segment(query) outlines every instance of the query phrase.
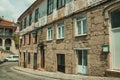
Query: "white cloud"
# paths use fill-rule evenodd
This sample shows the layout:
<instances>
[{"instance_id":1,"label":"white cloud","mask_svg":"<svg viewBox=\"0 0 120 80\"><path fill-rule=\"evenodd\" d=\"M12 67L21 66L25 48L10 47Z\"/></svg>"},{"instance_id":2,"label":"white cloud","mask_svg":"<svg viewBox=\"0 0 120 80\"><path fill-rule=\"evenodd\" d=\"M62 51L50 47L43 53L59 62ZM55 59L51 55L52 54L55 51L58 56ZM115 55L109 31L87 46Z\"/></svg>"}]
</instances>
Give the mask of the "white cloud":
<instances>
[{"instance_id":1,"label":"white cloud","mask_svg":"<svg viewBox=\"0 0 120 80\"><path fill-rule=\"evenodd\" d=\"M15 7L7 0L1 0L0 3L0 16L3 16L10 19L13 19L17 16L15 15L16 11Z\"/></svg>"},{"instance_id":2,"label":"white cloud","mask_svg":"<svg viewBox=\"0 0 120 80\"><path fill-rule=\"evenodd\" d=\"M7 20L8 19L16 21L17 19L20 15L21 14L26 10L26 8L30 6L35 0L0 0L0 16L4 16Z\"/></svg>"}]
</instances>

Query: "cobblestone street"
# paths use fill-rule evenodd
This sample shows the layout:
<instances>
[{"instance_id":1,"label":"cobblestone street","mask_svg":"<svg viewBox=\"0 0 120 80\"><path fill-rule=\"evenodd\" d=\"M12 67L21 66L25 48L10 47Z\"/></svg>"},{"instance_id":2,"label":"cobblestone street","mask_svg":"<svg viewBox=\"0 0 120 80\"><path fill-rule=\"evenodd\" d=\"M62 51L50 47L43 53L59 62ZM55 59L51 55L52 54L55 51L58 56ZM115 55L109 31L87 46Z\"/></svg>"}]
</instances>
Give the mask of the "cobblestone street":
<instances>
[{"instance_id":1,"label":"cobblestone street","mask_svg":"<svg viewBox=\"0 0 120 80\"><path fill-rule=\"evenodd\" d=\"M18 64L16 62L12 63L13 62L9 62L1 64L0 65L0 80L41 80L33 77L32 77L22 74L21 74L14 72L10 69L12 66L16 66Z\"/></svg>"},{"instance_id":2,"label":"cobblestone street","mask_svg":"<svg viewBox=\"0 0 120 80\"><path fill-rule=\"evenodd\" d=\"M104 77L94 77L90 76L76 75L67 74L56 72L57 73L53 72L49 72L43 71L33 70L31 69L18 67L16 62L5 62L7 63L0 64L0 80L120 80L120 78Z\"/></svg>"}]
</instances>

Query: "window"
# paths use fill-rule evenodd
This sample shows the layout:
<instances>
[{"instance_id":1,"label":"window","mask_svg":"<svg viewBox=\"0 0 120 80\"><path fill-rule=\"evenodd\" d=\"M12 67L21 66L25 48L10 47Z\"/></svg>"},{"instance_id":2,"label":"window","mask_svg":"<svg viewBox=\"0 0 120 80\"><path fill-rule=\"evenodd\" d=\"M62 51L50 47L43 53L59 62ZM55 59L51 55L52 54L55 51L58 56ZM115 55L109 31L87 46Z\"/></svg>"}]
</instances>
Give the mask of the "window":
<instances>
[{"instance_id":1,"label":"window","mask_svg":"<svg viewBox=\"0 0 120 80\"><path fill-rule=\"evenodd\" d=\"M31 34L29 34L29 45L31 42Z\"/></svg>"},{"instance_id":2,"label":"window","mask_svg":"<svg viewBox=\"0 0 120 80\"><path fill-rule=\"evenodd\" d=\"M63 72L65 72L65 54L57 54L57 67L58 71Z\"/></svg>"},{"instance_id":3,"label":"window","mask_svg":"<svg viewBox=\"0 0 120 80\"><path fill-rule=\"evenodd\" d=\"M6 51L10 51L10 47L6 47Z\"/></svg>"},{"instance_id":4,"label":"window","mask_svg":"<svg viewBox=\"0 0 120 80\"><path fill-rule=\"evenodd\" d=\"M64 38L64 23L61 23L56 26L58 26L57 29L57 38L60 39Z\"/></svg>"},{"instance_id":5,"label":"window","mask_svg":"<svg viewBox=\"0 0 120 80\"><path fill-rule=\"evenodd\" d=\"M37 42L37 33L36 31L33 35L33 40L34 38L33 43L36 44Z\"/></svg>"},{"instance_id":6,"label":"window","mask_svg":"<svg viewBox=\"0 0 120 80\"><path fill-rule=\"evenodd\" d=\"M28 64L30 64L30 51L28 54Z\"/></svg>"},{"instance_id":7,"label":"window","mask_svg":"<svg viewBox=\"0 0 120 80\"><path fill-rule=\"evenodd\" d=\"M12 42L11 39L6 39L5 42L5 46L8 46L6 47L11 46Z\"/></svg>"},{"instance_id":8,"label":"window","mask_svg":"<svg viewBox=\"0 0 120 80\"><path fill-rule=\"evenodd\" d=\"M112 28L118 28L119 27L120 29L120 10L117 10L111 13L111 22Z\"/></svg>"},{"instance_id":9,"label":"window","mask_svg":"<svg viewBox=\"0 0 120 80\"><path fill-rule=\"evenodd\" d=\"M24 34L24 46L26 41L26 36Z\"/></svg>"},{"instance_id":10,"label":"window","mask_svg":"<svg viewBox=\"0 0 120 80\"><path fill-rule=\"evenodd\" d=\"M38 7L35 11L35 22L37 22L39 17L38 14L39 16L39 9Z\"/></svg>"},{"instance_id":11,"label":"window","mask_svg":"<svg viewBox=\"0 0 120 80\"><path fill-rule=\"evenodd\" d=\"M57 8L60 8L64 6L66 2L66 0L57 0Z\"/></svg>"},{"instance_id":12,"label":"window","mask_svg":"<svg viewBox=\"0 0 120 80\"><path fill-rule=\"evenodd\" d=\"M8 36L12 36L13 31L11 30L13 29L5 29L5 35Z\"/></svg>"},{"instance_id":13,"label":"window","mask_svg":"<svg viewBox=\"0 0 120 80\"><path fill-rule=\"evenodd\" d=\"M87 33L87 21L86 17L80 17L76 18L76 23L75 21L76 25L76 36L83 35Z\"/></svg>"},{"instance_id":14,"label":"window","mask_svg":"<svg viewBox=\"0 0 120 80\"><path fill-rule=\"evenodd\" d=\"M5 29L0 28L0 35L3 35L4 32L2 31Z\"/></svg>"},{"instance_id":15,"label":"window","mask_svg":"<svg viewBox=\"0 0 120 80\"><path fill-rule=\"evenodd\" d=\"M29 27L31 25L32 21L32 12L29 16Z\"/></svg>"},{"instance_id":16,"label":"window","mask_svg":"<svg viewBox=\"0 0 120 80\"><path fill-rule=\"evenodd\" d=\"M20 25L20 32L22 30L22 26L23 22L21 20Z\"/></svg>"},{"instance_id":17,"label":"window","mask_svg":"<svg viewBox=\"0 0 120 80\"><path fill-rule=\"evenodd\" d=\"M2 39L0 37L0 46L2 46Z\"/></svg>"},{"instance_id":18,"label":"window","mask_svg":"<svg viewBox=\"0 0 120 80\"><path fill-rule=\"evenodd\" d=\"M88 66L87 65L87 55L88 51L86 50L76 50L78 57L78 65Z\"/></svg>"},{"instance_id":19,"label":"window","mask_svg":"<svg viewBox=\"0 0 120 80\"><path fill-rule=\"evenodd\" d=\"M49 27L48 29L47 36L47 40L52 40L52 27Z\"/></svg>"},{"instance_id":20,"label":"window","mask_svg":"<svg viewBox=\"0 0 120 80\"><path fill-rule=\"evenodd\" d=\"M26 17L24 20L24 28L26 28Z\"/></svg>"},{"instance_id":21,"label":"window","mask_svg":"<svg viewBox=\"0 0 120 80\"><path fill-rule=\"evenodd\" d=\"M48 14L49 14L53 12L54 4L54 0L48 0Z\"/></svg>"}]
</instances>

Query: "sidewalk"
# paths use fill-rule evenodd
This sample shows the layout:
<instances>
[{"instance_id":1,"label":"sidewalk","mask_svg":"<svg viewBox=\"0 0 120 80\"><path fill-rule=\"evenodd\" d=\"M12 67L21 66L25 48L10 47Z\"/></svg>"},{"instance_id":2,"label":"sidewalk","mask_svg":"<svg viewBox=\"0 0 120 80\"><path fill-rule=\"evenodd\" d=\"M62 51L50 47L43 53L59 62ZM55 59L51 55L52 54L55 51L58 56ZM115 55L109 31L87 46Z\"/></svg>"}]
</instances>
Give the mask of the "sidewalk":
<instances>
[{"instance_id":1,"label":"sidewalk","mask_svg":"<svg viewBox=\"0 0 120 80\"><path fill-rule=\"evenodd\" d=\"M31 74L33 76L37 76L37 78L44 79L45 80L49 80L47 79L52 80L120 80L120 78L105 77L100 77L86 76L81 75L67 74L62 73L58 72L54 72L40 71L26 68L18 67L19 66L15 66L11 68L13 70L20 73L22 72L26 74Z\"/></svg>"}]
</instances>

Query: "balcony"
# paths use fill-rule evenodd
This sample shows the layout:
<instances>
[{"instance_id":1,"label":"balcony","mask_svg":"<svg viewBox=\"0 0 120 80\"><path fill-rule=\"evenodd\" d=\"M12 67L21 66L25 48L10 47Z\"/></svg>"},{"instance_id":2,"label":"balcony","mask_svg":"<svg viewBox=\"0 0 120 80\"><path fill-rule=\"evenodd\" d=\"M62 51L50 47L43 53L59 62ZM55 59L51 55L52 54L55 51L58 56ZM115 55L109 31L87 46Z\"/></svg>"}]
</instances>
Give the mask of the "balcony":
<instances>
[{"instance_id":1,"label":"balcony","mask_svg":"<svg viewBox=\"0 0 120 80\"><path fill-rule=\"evenodd\" d=\"M8 36L11 37L15 35L11 32L5 32L7 33L3 32L0 32L0 36L3 36L6 37Z\"/></svg>"}]
</instances>

